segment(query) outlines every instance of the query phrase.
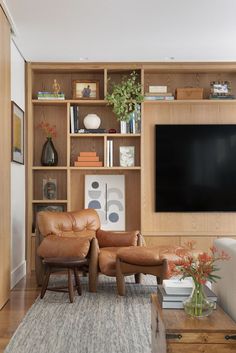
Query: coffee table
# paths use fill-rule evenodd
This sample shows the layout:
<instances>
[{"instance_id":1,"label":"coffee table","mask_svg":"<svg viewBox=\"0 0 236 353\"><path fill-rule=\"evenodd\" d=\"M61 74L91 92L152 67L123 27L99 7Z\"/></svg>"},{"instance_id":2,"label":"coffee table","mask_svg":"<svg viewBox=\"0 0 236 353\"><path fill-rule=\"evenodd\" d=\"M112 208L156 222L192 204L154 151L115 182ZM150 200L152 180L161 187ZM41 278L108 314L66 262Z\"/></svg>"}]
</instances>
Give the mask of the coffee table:
<instances>
[{"instance_id":1,"label":"coffee table","mask_svg":"<svg viewBox=\"0 0 236 353\"><path fill-rule=\"evenodd\" d=\"M78 269L82 269L88 264L88 260L84 258L74 257L58 257L56 258L44 258L43 262L46 267L46 271L44 281L42 286L41 295L40 294L41 299L44 297L46 290L61 292L68 292L70 301L72 304L74 297L74 290L75 288L80 296L82 292L79 276L78 273ZM51 272L52 272L53 268L62 269L67 269L68 273L68 283L67 287L48 287L49 280ZM73 275L74 273L75 285L73 287Z\"/></svg>"},{"instance_id":2,"label":"coffee table","mask_svg":"<svg viewBox=\"0 0 236 353\"><path fill-rule=\"evenodd\" d=\"M152 333L152 353L231 353L236 352L236 323L218 306L210 316L202 318L193 318L185 314L184 310L170 309L161 309L157 294L152 294L151 298L152 306L152 323L151 327Z\"/></svg>"}]
</instances>

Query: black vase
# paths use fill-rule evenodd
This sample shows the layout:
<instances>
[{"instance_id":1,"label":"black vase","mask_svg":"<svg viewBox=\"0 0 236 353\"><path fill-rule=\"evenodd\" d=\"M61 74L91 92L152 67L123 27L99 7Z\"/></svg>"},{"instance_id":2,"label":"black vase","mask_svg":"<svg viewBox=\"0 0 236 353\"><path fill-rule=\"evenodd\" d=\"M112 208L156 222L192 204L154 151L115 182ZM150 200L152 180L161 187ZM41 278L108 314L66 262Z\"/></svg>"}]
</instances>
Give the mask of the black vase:
<instances>
[{"instance_id":1,"label":"black vase","mask_svg":"<svg viewBox=\"0 0 236 353\"><path fill-rule=\"evenodd\" d=\"M58 163L58 155L51 138L49 137L48 136L47 140L44 145L42 151L41 160L41 164L44 166L56 166Z\"/></svg>"}]
</instances>

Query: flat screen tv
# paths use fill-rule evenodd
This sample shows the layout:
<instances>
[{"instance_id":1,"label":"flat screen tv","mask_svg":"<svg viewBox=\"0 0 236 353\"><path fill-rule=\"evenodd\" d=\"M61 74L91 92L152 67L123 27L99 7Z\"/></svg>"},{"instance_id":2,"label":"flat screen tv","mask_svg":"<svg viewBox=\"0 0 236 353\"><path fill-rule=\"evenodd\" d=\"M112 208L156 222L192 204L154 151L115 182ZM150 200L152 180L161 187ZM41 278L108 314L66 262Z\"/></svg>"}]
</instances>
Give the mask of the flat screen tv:
<instances>
[{"instance_id":1,"label":"flat screen tv","mask_svg":"<svg viewBox=\"0 0 236 353\"><path fill-rule=\"evenodd\" d=\"M236 125L214 125L156 125L156 197L155 212L187 212L236 211Z\"/></svg>"}]
</instances>

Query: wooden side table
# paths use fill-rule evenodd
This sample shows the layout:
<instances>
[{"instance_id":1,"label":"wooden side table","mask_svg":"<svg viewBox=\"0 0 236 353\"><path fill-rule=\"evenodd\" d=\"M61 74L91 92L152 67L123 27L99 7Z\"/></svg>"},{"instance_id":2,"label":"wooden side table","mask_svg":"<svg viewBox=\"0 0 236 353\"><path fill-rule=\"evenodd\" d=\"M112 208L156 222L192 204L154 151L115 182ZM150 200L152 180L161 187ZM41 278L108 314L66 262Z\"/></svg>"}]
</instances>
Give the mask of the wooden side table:
<instances>
[{"instance_id":1,"label":"wooden side table","mask_svg":"<svg viewBox=\"0 0 236 353\"><path fill-rule=\"evenodd\" d=\"M61 292L69 292L69 299L72 304L74 297L74 289L77 289L78 295L82 295L82 291L78 273L78 269L83 267L88 264L88 260L83 258L75 257L66 258L64 257L60 257L56 258L46 258L42 261L46 266L46 271L44 281L42 286L41 295L40 294L41 299L44 297L46 290ZM48 287L49 279L53 268L64 269L68 269L68 287ZM74 273L75 285L73 287L73 275Z\"/></svg>"},{"instance_id":2,"label":"wooden side table","mask_svg":"<svg viewBox=\"0 0 236 353\"><path fill-rule=\"evenodd\" d=\"M203 318L193 318L185 314L184 310L168 309L162 309L159 302L157 295L153 294L151 297L152 305L152 353L231 353L236 352L236 324L219 306L210 316Z\"/></svg>"}]
</instances>

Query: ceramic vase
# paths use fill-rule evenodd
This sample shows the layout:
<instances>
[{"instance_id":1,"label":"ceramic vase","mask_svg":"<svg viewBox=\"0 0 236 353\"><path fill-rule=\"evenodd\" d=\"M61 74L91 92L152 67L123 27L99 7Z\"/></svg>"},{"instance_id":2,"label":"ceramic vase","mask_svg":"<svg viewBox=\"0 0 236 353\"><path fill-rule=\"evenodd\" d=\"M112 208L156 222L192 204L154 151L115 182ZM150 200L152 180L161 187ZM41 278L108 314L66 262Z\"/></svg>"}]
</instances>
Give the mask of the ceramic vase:
<instances>
[{"instance_id":1,"label":"ceramic vase","mask_svg":"<svg viewBox=\"0 0 236 353\"><path fill-rule=\"evenodd\" d=\"M89 114L87 115L86 115L83 121L84 125L86 129L98 129L100 127L101 121L100 117L98 115L94 114Z\"/></svg>"},{"instance_id":2,"label":"ceramic vase","mask_svg":"<svg viewBox=\"0 0 236 353\"><path fill-rule=\"evenodd\" d=\"M58 163L58 155L51 138L49 137L48 137L46 142L45 142L42 150L41 159L41 164L44 166L56 166Z\"/></svg>"}]
</instances>

